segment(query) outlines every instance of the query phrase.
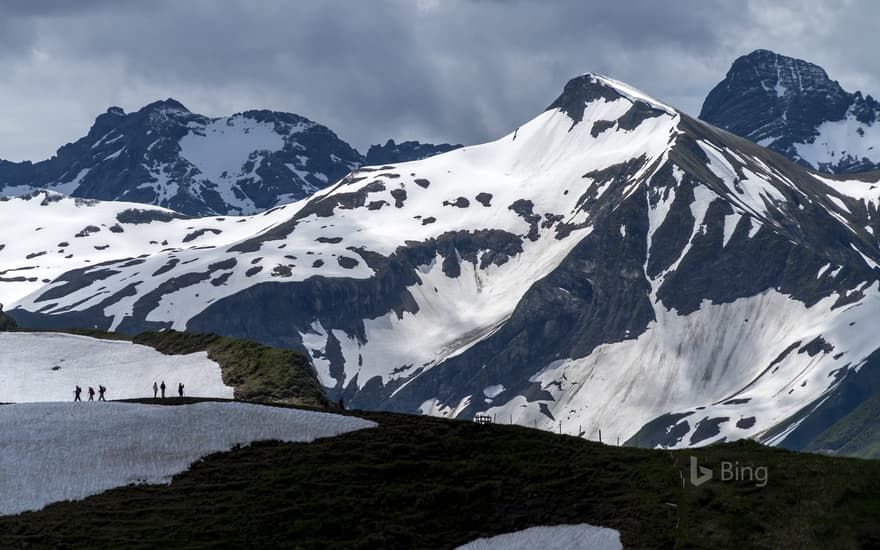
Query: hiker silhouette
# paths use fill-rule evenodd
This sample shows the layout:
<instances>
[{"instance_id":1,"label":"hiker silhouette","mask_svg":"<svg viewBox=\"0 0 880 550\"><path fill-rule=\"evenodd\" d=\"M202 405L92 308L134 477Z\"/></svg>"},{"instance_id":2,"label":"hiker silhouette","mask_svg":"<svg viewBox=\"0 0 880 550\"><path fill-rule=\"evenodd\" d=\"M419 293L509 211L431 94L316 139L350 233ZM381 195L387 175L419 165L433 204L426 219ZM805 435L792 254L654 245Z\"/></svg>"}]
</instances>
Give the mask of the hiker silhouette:
<instances>
[{"instance_id":1,"label":"hiker silhouette","mask_svg":"<svg viewBox=\"0 0 880 550\"><path fill-rule=\"evenodd\" d=\"M89 397L88 399L89 401L93 401L94 399L95 391L93 387L89 387L88 390Z\"/></svg>"},{"instance_id":2,"label":"hiker silhouette","mask_svg":"<svg viewBox=\"0 0 880 550\"><path fill-rule=\"evenodd\" d=\"M74 394L75 392L75 397L74 401L81 401L81 399L80 395L82 391L81 386L80 388L77 384L77 386L75 386Z\"/></svg>"},{"instance_id":3,"label":"hiker silhouette","mask_svg":"<svg viewBox=\"0 0 880 550\"><path fill-rule=\"evenodd\" d=\"M184 395L184 385L183 383L179 383L178 389L179 397L183 397Z\"/></svg>"},{"instance_id":4,"label":"hiker silhouette","mask_svg":"<svg viewBox=\"0 0 880 550\"><path fill-rule=\"evenodd\" d=\"M161 396L164 400L165 396L165 392L166 386L164 382L165 381L162 381L160 386L159 386L161 390Z\"/></svg>"},{"instance_id":5,"label":"hiker silhouette","mask_svg":"<svg viewBox=\"0 0 880 550\"><path fill-rule=\"evenodd\" d=\"M154 399L156 399L157 398L158 390L159 389L157 384L154 380L153 389L154 395Z\"/></svg>"},{"instance_id":6,"label":"hiker silhouette","mask_svg":"<svg viewBox=\"0 0 880 550\"><path fill-rule=\"evenodd\" d=\"M99 397L98 401L106 401L104 395L106 391L106 387L102 386L104 385L99 385Z\"/></svg>"}]
</instances>

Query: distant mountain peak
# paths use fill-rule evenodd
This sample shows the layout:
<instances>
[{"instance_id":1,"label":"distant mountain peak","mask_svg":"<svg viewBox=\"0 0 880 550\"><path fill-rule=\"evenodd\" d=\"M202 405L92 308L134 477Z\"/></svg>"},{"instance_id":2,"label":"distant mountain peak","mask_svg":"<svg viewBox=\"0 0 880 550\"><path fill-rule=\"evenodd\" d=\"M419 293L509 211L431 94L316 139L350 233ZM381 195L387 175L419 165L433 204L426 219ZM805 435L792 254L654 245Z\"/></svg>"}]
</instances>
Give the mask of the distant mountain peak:
<instances>
[{"instance_id":1,"label":"distant mountain peak","mask_svg":"<svg viewBox=\"0 0 880 550\"><path fill-rule=\"evenodd\" d=\"M190 111L180 102L172 98L167 98L167 99L155 101L143 107L140 111L149 111L172 110L182 111L189 113Z\"/></svg>"},{"instance_id":2,"label":"distant mountain peak","mask_svg":"<svg viewBox=\"0 0 880 550\"><path fill-rule=\"evenodd\" d=\"M766 49L759 49L736 59L724 78L707 96L700 115L701 119L774 150L810 168L833 173L866 171L880 168L880 132L872 124L880 118L880 106L874 99L859 92L849 93L820 66L801 59L785 56Z\"/></svg>"},{"instance_id":3,"label":"distant mountain peak","mask_svg":"<svg viewBox=\"0 0 880 550\"><path fill-rule=\"evenodd\" d=\"M761 49L740 57L733 64L725 80L734 85L758 82L764 91L779 97L790 95L830 95L834 97L846 95L839 83L831 79L822 67L804 60L786 56L767 50Z\"/></svg>"},{"instance_id":4,"label":"distant mountain peak","mask_svg":"<svg viewBox=\"0 0 880 550\"><path fill-rule=\"evenodd\" d=\"M0 196L18 196L40 189L48 189L79 198L135 202L165 207L190 215L244 215L258 213L282 204L299 200L333 183L364 164L366 158L330 129L299 114L266 110L249 110L224 117L212 118L191 112L179 100L168 98L150 103L130 114L114 105L98 116L86 136L60 147L53 158L37 162L0 162ZM438 145L409 141L398 144L391 140L384 146L373 146L370 156L377 164L389 164L421 159L461 147L448 144Z\"/></svg>"},{"instance_id":5,"label":"distant mountain peak","mask_svg":"<svg viewBox=\"0 0 880 550\"><path fill-rule=\"evenodd\" d=\"M393 164L423 159L460 148L461 144L450 144L446 143L438 144L422 143L418 141L404 141L397 144L394 139L390 139L383 145L372 145L369 149L365 158L365 164L370 165Z\"/></svg>"}]
</instances>

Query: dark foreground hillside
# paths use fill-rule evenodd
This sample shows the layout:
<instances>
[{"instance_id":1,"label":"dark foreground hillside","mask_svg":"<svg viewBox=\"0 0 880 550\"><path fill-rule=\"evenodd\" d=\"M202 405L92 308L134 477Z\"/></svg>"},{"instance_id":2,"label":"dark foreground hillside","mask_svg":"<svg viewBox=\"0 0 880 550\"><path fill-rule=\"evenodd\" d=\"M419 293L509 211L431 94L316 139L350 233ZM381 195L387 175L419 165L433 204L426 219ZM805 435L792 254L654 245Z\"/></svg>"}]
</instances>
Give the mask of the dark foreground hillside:
<instances>
[{"instance_id":1,"label":"dark foreground hillside","mask_svg":"<svg viewBox=\"0 0 880 550\"><path fill-rule=\"evenodd\" d=\"M694 450L670 452L610 446L520 427L492 425L386 413L357 413L381 426L307 444L261 443L206 457L166 486L133 486L113 490L79 502L53 504L41 511L0 518L0 548L85 547L128 547L449 548L480 537L541 525L585 522L619 530L625 548L870 548L880 546L880 462L797 453L741 442ZM768 469L768 484L713 480L697 488L686 482L690 457L717 471L721 460Z\"/></svg>"}]
</instances>

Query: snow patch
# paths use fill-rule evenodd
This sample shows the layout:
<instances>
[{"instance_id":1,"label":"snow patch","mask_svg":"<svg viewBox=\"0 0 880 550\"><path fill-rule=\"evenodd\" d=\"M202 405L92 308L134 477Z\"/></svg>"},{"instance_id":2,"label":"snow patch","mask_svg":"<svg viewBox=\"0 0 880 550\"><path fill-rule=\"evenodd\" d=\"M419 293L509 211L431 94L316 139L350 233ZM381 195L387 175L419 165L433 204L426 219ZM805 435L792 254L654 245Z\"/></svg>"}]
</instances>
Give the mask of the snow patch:
<instances>
[{"instance_id":1,"label":"snow patch","mask_svg":"<svg viewBox=\"0 0 880 550\"><path fill-rule=\"evenodd\" d=\"M179 382L184 382L187 395L205 397L233 398L233 388L223 384L219 365L202 352L185 355L165 355L150 347L123 341L114 341L60 333L38 333L0 332L0 402L72 401L74 386L82 386L84 397L88 387L106 386L108 399L125 399L152 396L152 383L165 380L170 395Z\"/></svg>"},{"instance_id":2,"label":"snow patch","mask_svg":"<svg viewBox=\"0 0 880 550\"><path fill-rule=\"evenodd\" d=\"M495 536L490 538L480 538L457 548L457 550L531 550L535 549L548 550L623 550L619 531L610 528L598 527L587 524L541 526Z\"/></svg>"},{"instance_id":3,"label":"snow patch","mask_svg":"<svg viewBox=\"0 0 880 550\"><path fill-rule=\"evenodd\" d=\"M0 432L4 437L0 451L0 515L9 515L39 509L53 502L81 499L110 489L136 483L165 483L203 456L263 440L279 440L287 442L304 442L376 426L373 422L354 417L241 403L213 403L178 406L158 406L121 403L37 403L0 406Z\"/></svg>"}]
</instances>

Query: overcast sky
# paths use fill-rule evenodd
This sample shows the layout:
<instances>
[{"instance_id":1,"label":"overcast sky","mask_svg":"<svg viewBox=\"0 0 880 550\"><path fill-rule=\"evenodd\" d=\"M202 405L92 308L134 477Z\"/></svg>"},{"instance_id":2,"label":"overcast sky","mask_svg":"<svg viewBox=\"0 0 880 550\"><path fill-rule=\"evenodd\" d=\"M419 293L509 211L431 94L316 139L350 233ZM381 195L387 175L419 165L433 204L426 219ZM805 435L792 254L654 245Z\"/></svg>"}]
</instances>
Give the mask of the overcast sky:
<instances>
[{"instance_id":1,"label":"overcast sky","mask_svg":"<svg viewBox=\"0 0 880 550\"><path fill-rule=\"evenodd\" d=\"M39 160L51 156L58 147L85 134L96 116L115 104L129 112L157 99L173 97L195 112L217 117L256 107L293 112L326 125L359 150L386 139L470 143L494 139L536 115L554 100L569 78L587 71L600 72L627 82L691 114L698 114L704 96L724 75L735 57L762 47L818 63L846 88L880 95L880 59L876 34L880 2L681 0L672 1L434 0L0 0L0 159Z\"/></svg>"}]
</instances>

